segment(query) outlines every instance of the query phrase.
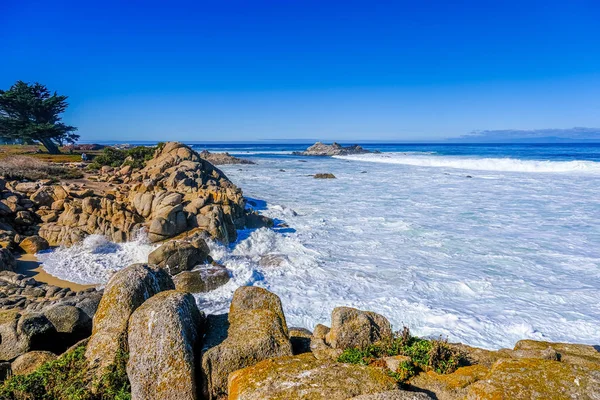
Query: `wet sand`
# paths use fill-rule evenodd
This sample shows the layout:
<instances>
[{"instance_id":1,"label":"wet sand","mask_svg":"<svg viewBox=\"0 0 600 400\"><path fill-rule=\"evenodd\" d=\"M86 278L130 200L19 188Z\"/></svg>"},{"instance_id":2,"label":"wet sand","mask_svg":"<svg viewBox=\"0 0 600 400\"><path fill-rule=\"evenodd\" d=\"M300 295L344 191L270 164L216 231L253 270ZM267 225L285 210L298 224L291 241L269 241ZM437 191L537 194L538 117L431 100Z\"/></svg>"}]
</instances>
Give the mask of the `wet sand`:
<instances>
[{"instance_id":1,"label":"wet sand","mask_svg":"<svg viewBox=\"0 0 600 400\"><path fill-rule=\"evenodd\" d=\"M33 254L24 254L17 258L17 272L28 277L31 277L40 282L54 285L60 287L65 288L65 287L75 291L83 290L94 286L96 285L84 285L62 280L49 274L44 270L42 265Z\"/></svg>"}]
</instances>

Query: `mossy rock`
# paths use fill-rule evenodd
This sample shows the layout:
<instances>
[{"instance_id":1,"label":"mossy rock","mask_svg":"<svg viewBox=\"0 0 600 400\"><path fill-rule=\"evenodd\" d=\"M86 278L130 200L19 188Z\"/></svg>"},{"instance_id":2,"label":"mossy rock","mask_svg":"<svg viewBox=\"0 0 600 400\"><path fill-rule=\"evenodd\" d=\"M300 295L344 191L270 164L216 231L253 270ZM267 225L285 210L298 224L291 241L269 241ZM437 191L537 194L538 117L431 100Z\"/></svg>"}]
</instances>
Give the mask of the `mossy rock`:
<instances>
[{"instance_id":1,"label":"mossy rock","mask_svg":"<svg viewBox=\"0 0 600 400\"><path fill-rule=\"evenodd\" d=\"M338 363L331 361L318 360L310 354L265 360L253 366L232 373L229 378L229 400L301 400L343 400L360 395L376 393L392 390L396 388L396 381L385 373L383 369L357 365Z\"/></svg>"},{"instance_id":2,"label":"mossy rock","mask_svg":"<svg viewBox=\"0 0 600 400\"><path fill-rule=\"evenodd\" d=\"M489 400L502 399L529 400L595 399L600 398L600 365L592 370L582 366L569 364L557 361L530 358L530 359L501 359L493 366L489 375L484 379L474 383L468 387L466 399Z\"/></svg>"}]
</instances>

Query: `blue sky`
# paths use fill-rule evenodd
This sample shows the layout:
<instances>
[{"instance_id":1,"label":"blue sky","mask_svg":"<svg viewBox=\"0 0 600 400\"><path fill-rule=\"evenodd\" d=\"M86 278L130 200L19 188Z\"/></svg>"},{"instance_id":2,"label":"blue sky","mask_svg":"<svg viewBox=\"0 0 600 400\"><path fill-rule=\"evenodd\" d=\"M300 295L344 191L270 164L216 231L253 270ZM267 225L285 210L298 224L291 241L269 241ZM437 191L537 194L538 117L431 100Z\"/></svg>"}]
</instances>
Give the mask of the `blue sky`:
<instances>
[{"instance_id":1,"label":"blue sky","mask_svg":"<svg viewBox=\"0 0 600 400\"><path fill-rule=\"evenodd\" d=\"M475 130L565 128L577 126L600 127L600 2L590 1L327 1L110 1L97 2L0 0L0 87L7 89L15 80L38 81L69 97L71 106L64 119L78 128L83 140L259 140L263 139L434 140L459 136Z\"/></svg>"}]
</instances>

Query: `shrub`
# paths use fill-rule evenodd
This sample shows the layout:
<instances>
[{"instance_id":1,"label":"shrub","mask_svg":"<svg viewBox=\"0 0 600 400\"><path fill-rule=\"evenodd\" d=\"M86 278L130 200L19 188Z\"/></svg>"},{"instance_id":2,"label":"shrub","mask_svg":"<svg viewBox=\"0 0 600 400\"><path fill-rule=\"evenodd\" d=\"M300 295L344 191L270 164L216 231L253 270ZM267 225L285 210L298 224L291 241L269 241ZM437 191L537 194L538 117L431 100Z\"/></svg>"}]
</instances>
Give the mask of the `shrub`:
<instances>
[{"instance_id":1,"label":"shrub","mask_svg":"<svg viewBox=\"0 0 600 400\"><path fill-rule=\"evenodd\" d=\"M411 335L409 329L404 327L403 332L396 332L391 340L378 342L363 349L355 348L346 349L338 358L338 362L366 365L381 364L378 360L383 357L400 355L410 357L411 361L401 363L398 371L390 371L390 375L399 381L404 382L421 371L427 371L431 370L441 374L453 373L464 361L463 355L448 344L444 339L432 340L422 339Z\"/></svg>"},{"instance_id":2,"label":"shrub","mask_svg":"<svg viewBox=\"0 0 600 400\"><path fill-rule=\"evenodd\" d=\"M125 151L120 150L110 147L106 147L108 148L103 149L103 152L94 158L93 163L102 166L107 166L118 167L122 165L126 157Z\"/></svg>"},{"instance_id":3,"label":"shrub","mask_svg":"<svg viewBox=\"0 0 600 400\"><path fill-rule=\"evenodd\" d=\"M82 178L83 174L78 169L66 167L58 164L42 161L30 156L10 156L0 160L0 175L7 179L18 180L28 180L33 181L41 179L75 179Z\"/></svg>"},{"instance_id":4,"label":"shrub","mask_svg":"<svg viewBox=\"0 0 600 400\"><path fill-rule=\"evenodd\" d=\"M117 353L116 363L112 365L96 386L94 391L90 390L90 377L85 356L85 346L82 345L52 361L46 363L29 375L20 375L12 376L0 386L0 399L7 400L60 400L64 399L75 400L131 400L130 387L125 370L128 355L124 352Z\"/></svg>"},{"instance_id":5,"label":"shrub","mask_svg":"<svg viewBox=\"0 0 600 400\"><path fill-rule=\"evenodd\" d=\"M128 165L134 168L142 168L148 160L152 159L155 151L156 147L137 146L133 148L125 150L121 150L110 147L104 148L102 153L94 158L92 163L88 164L89 169L95 170L99 169L103 166L119 167L123 165Z\"/></svg>"}]
</instances>

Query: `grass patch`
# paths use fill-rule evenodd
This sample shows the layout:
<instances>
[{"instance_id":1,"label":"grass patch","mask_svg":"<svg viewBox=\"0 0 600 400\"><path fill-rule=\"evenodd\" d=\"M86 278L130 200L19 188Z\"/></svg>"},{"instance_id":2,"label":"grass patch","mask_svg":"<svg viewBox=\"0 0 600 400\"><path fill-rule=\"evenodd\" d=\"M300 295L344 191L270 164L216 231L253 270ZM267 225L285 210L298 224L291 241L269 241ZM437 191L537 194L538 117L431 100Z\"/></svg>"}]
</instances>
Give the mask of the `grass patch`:
<instances>
[{"instance_id":1,"label":"grass patch","mask_svg":"<svg viewBox=\"0 0 600 400\"><path fill-rule=\"evenodd\" d=\"M54 360L44 364L34 372L28 375L18 376L12 376L0 386L0 399L5 400L125 400L131 400L130 385L125 370L128 357L127 353L121 351L117 356L116 361L91 391L90 377L85 356L85 346L82 345Z\"/></svg>"},{"instance_id":2,"label":"grass patch","mask_svg":"<svg viewBox=\"0 0 600 400\"><path fill-rule=\"evenodd\" d=\"M41 179L78 179L83 177L82 172L77 169L67 167L57 164L49 163L30 156L11 156L0 159L0 175L10 180L28 180L33 181Z\"/></svg>"},{"instance_id":3,"label":"grass patch","mask_svg":"<svg viewBox=\"0 0 600 400\"><path fill-rule=\"evenodd\" d=\"M395 333L391 340L378 342L363 349L355 348L346 349L338 358L338 362L366 365L384 366L380 359L384 357L401 355L410 357L411 361L402 362L396 371L390 371L390 375L399 381L404 382L421 371L434 371L440 374L447 374L453 372L464 363L464 356L448 344L446 340L432 340L422 339L411 335L409 329L404 327L403 331Z\"/></svg>"}]
</instances>

